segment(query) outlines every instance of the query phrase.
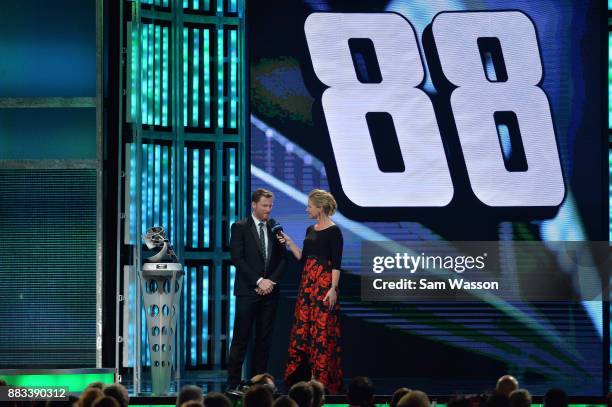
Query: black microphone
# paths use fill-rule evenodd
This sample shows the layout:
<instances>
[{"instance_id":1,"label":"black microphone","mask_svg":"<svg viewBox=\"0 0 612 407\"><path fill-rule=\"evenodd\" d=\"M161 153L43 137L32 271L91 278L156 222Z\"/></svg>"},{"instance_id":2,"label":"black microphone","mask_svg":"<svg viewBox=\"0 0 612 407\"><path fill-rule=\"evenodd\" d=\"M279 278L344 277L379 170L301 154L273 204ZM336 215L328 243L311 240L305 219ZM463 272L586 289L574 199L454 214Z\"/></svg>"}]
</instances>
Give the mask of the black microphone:
<instances>
[{"instance_id":1,"label":"black microphone","mask_svg":"<svg viewBox=\"0 0 612 407\"><path fill-rule=\"evenodd\" d=\"M281 232L283 232L283 228L281 224L276 221L275 219L271 218L268 221L268 223L271 228L272 233L276 234L277 236L281 236Z\"/></svg>"}]
</instances>

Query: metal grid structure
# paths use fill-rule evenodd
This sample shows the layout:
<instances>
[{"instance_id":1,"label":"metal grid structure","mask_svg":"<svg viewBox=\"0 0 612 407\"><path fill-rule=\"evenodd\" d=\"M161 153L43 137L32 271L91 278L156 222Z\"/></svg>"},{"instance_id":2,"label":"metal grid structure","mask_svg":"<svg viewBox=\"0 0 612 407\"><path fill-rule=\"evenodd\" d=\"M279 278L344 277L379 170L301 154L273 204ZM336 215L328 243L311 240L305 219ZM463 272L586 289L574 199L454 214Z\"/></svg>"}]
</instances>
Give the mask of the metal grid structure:
<instances>
[{"instance_id":1,"label":"metal grid structure","mask_svg":"<svg viewBox=\"0 0 612 407\"><path fill-rule=\"evenodd\" d=\"M139 392L141 370L148 365L145 323L136 272L144 256L139 238L148 226L161 225L167 230L178 257L185 266L185 283L180 313L176 351L177 379L183 369L216 370L225 368L235 299L230 290L235 270L229 264L229 227L246 209L246 133L244 41L244 5L242 0L139 0L123 2L121 31L123 58L120 81L124 87L121 103L119 178L120 191L117 204L119 213L117 287L117 368L134 368L134 390Z\"/></svg>"}]
</instances>

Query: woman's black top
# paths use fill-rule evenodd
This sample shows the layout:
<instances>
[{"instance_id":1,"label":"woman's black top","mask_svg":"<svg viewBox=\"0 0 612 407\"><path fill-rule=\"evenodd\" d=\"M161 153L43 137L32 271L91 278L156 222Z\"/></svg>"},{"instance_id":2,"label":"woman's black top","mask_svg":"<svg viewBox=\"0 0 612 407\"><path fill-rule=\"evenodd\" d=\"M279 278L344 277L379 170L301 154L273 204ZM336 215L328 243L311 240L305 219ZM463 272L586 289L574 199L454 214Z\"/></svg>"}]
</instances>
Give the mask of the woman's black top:
<instances>
[{"instance_id":1,"label":"woman's black top","mask_svg":"<svg viewBox=\"0 0 612 407\"><path fill-rule=\"evenodd\" d=\"M331 268L340 270L343 248L343 237L340 229L336 224L319 231L315 230L314 225L312 225L307 228L303 246L302 257L302 261L309 257L315 257L323 264L331 263Z\"/></svg>"}]
</instances>

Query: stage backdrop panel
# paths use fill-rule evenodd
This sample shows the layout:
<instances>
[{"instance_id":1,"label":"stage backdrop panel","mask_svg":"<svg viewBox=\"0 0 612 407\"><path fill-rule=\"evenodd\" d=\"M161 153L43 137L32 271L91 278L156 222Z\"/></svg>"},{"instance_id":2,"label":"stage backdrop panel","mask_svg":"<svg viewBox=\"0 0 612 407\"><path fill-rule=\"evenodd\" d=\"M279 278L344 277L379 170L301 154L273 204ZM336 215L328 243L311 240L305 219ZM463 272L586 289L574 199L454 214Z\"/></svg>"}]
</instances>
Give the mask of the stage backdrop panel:
<instances>
[{"instance_id":1,"label":"stage backdrop panel","mask_svg":"<svg viewBox=\"0 0 612 407\"><path fill-rule=\"evenodd\" d=\"M603 393L606 361L602 302L502 302L498 298L471 302L364 302L360 296L360 274L369 271L359 258L363 241L507 241L608 240L608 155L602 82L606 11L598 1L585 1L368 1L271 0L248 9L250 72L250 132L251 188L264 187L276 192L274 216L300 244L309 223L304 211L307 193L315 187L330 190L338 199L339 213L333 218L344 232L344 254L341 287L343 358L346 377L366 374L374 378L378 392L388 392L401 385L434 393L479 392L492 388L496 376L511 372L533 393L542 395L549 387L561 387L574 396ZM283 301L276 330L273 374L282 375L300 267L294 263L283 284ZM511 261L505 275L518 273Z\"/></svg>"},{"instance_id":2,"label":"stage backdrop panel","mask_svg":"<svg viewBox=\"0 0 612 407\"><path fill-rule=\"evenodd\" d=\"M102 364L101 259L100 206L101 179L101 123L97 121L96 98L99 84L96 80L101 52L97 54L96 33L102 28L97 22L96 0L59 0L55 1L7 0L0 4L0 183L0 233L3 247L0 256L0 368L93 368Z\"/></svg>"}]
</instances>

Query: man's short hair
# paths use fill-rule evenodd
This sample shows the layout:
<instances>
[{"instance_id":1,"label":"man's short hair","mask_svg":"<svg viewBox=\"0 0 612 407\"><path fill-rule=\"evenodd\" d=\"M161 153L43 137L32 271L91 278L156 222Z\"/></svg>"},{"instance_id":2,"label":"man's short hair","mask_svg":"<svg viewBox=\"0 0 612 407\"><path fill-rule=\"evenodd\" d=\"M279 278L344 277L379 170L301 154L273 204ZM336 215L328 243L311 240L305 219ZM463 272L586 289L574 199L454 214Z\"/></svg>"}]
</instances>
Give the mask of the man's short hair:
<instances>
[{"instance_id":1,"label":"man's short hair","mask_svg":"<svg viewBox=\"0 0 612 407\"><path fill-rule=\"evenodd\" d=\"M96 387L87 387L81 395L77 403L79 407L91 407L91 406L95 400L104 396L102 390Z\"/></svg>"},{"instance_id":2,"label":"man's short hair","mask_svg":"<svg viewBox=\"0 0 612 407\"><path fill-rule=\"evenodd\" d=\"M532 402L532 398L530 394L527 390L523 389L518 389L509 394L510 404L511 407L530 407Z\"/></svg>"},{"instance_id":3,"label":"man's short hair","mask_svg":"<svg viewBox=\"0 0 612 407\"><path fill-rule=\"evenodd\" d=\"M299 407L312 407L313 397L313 391L312 387L308 382L300 381L291 387L288 393L289 397L293 399L297 403Z\"/></svg>"},{"instance_id":4,"label":"man's short hair","mask_svg":"<svg viewBox=\"0 0 612 407\"><path fill-rule=\"evenodd\" d=\"M231 407L231 403L229 399L223 394L218 392L209 392L204 399L203 403L204 407Z\"/></svg>"},{"instance_id":5,"label":"man's short hair","mask_svg":"<svg viewBox=\"0 0 612 407\"><path fill-rule=\"evenodd\" d=\"M272 393L268 386L260 385L256 385L249 388L247 392L244 394L243 401L243 407L271 407L273 403L273 398Z\"/></svg>"},{"instance_id":6,"label":"man's short hair","mask_svg":"<svg viewBox=\"0 0 612 407\"><path fill-rule=\"evenodd\" d=\"M357 377L352 380L348 387L347 396L350 405L355 405L364 406L369 406L373 404L374 392L374 388L373 384L369 378L365 377Z\"/></svg>"},{"instance_id":7,"label":"man's short hair","mask_svg":"<svg viewBox=\"0 0 612 407\"><path fill-rule=\"evenodd\" d=\"M104 395L112 397L118 401L121 407L128 407L129 403L129 397L127 389L123 385L119 383L116 383L106 386L103 390Z\"/></svg>"},{"instance_id":8,"label":"man's short hair","mask_svg":"<svg viewBox=\"0 0 612 407\"><path fill-rule=\"evenodd\" d=\"M391 407L396 407L400 399L411 391L411 390L405 387L401 387L401 388L396 389L393 394L389 405Z\"/></svg>"},{"instance_id":9,"label":"man's short hair","mask_svg":"<svg viewBox=\"0 0 612 407\"><path fill-rule=\"evenodd\" d=\"M313 391L313 399L312 403L313 407L319 407L325 405L325 392L324 385L320 382L314 379L308 381Z\"/></svg>"},{"instance_id":10,"label":"man's short hair","mask_svg":"<svg viewBox=\"0 0 612 407\"><path fill-rule=\"evenodd\" d=\"M95 381L97 382L93 382L89 384L88 384L86 388L97 388L101 390L105 389L104 388L104 383L100 382L101 381Z\"/></svg>"},{"instance_id":11,"label":"man's short hair","mask_svg":"<svg viewBox=\"0 0 612 407\"><path fill-rule=\"evenodd\" d=\"M504 375L498 379L496 386L496 393L506 396L509 396L511 392L518 389L519 385L517 379L510 375Z\"/></svg>"},{"instance_id":12,"label":"man's short hair","mask_svg":"<svg viewBox=\"0 0 612 407\"><path fill-rule=\"evenodd\" d=\"M263 188L258 188L253 192L252 197L252 202L255 203L259 202L259 201L262 197L269 198L273 198L274 194L270 191Z\"/></svg>"},{"instance_id":13,"label":"man's short hair","mask_svg":"<svg viewBox=\"0 0 612 407\"><path fill-rule=\"evenodd\" d=\"M193 385L186 385L181 388L179 393L177 397L176 406L179 407L184 403L191 400L195 400L201 402L204 400L202 390L200 387Z\"/></svg>"},{"instance_id":14,"label":"man's short hair","mask_svg":"<svg viewBox=\"0 0 612 407\"><path fill-rule=\"evenodd\" d=\"M418 390L413 390L403 396L398 402L397 407L430 407L430 402L429 398L426 393Z\"/></svg>"}]
</instances>

